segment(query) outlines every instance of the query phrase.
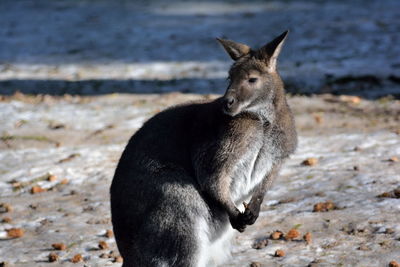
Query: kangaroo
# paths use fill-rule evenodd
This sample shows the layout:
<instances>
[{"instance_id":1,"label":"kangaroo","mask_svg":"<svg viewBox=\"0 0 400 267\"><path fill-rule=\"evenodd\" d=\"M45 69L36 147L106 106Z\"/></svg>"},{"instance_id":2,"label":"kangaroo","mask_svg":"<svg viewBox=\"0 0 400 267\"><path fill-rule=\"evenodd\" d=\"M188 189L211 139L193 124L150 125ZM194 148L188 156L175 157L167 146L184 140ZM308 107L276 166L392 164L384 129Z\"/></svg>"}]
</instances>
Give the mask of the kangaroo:
<instances>
[{"instance_id":1,"label":"kangaroo","mask_svg":"<svg viewBox=\"0 0 400 267\"><path fill-rule=\"evenodd\" d=\"M283 83L277 71L277 59L288 32L285 32L258 50L253 50L247 45L217 38L234 62L229 71L229 85L224 95L216 100L185 104L170 108L152 117L132 136L120 159L110 188L112 221L118 248L124 260L123 267L146 267L155 266L200 267L221 265L230 255L229 243L235 231L243 232L247 225L255 224L265 194L275 178L283 162L296 149L297 137L292 114L286 100Z\"/></svg>"}]
</instances>

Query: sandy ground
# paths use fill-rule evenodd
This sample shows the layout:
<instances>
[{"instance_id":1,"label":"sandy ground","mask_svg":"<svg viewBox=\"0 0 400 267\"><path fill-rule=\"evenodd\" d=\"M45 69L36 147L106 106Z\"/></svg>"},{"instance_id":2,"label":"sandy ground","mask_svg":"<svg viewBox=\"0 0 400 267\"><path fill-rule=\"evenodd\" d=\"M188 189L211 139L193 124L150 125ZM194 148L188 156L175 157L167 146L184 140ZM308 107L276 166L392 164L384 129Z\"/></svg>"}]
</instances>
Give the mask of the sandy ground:
<instances>
[{"instance_id":1,"label":"sandy ground","mask_svg":"<svg viewBox=\"0 0 400 267\"><path fill-rule=\"evenodd\" d=\"M376 197L398 187L400 179L400 164L394 157L400 157L400 139L399 132L400 108L399 101L387 99L376 101L340 96L322 95L311 97L291 97L290 102L295 114L300 137L299 147L295 155L288 160L275 184L263 203L261 215L256 224L237 236L234 241L232 260L224 266L247 266L254 261L266 266L307 266L313 262L318 266L386 266L390 260L400 261L400 228L399 223L400 199ZM113 259L118 255L114 239L103 235L111 228L108 192L114 169L124 146L130 136L148 117L173 104L198 99L215 97L211 95L194 95L173 93L161 95L123 95L115 94L96 97L61 97L16 95L2 98L0 121L1 128L0 159L0 202L10 204L13 210L8 212L2 207L1 219L9 217L12 221L0 223L1 246L0 259L12 266L77 266L119 266ZM285 233L295 226L301 234L297 241L271 240L265 248L253 249L253 243L277 230ZM337 208L327 212L313 212L313 206L317 203L331 200ZM25 233L21 238L7 239L5 231L12 228L23 228ZM319 159L315 166L302 166L302 161L310 157ZM47 263L50 252L56 252L61 257L57 263ZM68 247L65 251L55 251L50 245L62 242ZM84 263L74 264L69 261L78 253L83 256ZM301 238L308 231L312 236L312 243L307 245ZM286 252L286 257L278 258L273 256L278 247ZM46 192L31 194L33 186L44 188ZM110 248L98 249L99 241L106 241ZM48 174L55 175L55 180L48 181Z\"/></svg>"}]
</instances>

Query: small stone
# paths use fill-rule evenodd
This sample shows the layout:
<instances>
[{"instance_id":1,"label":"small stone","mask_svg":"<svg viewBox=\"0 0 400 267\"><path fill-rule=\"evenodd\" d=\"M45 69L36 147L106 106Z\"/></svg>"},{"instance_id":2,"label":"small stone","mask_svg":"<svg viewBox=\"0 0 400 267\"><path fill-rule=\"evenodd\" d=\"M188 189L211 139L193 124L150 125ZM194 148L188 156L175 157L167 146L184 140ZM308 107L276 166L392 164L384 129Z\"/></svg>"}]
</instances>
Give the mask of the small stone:
<instances>
[{"instance_id":1,"label":"small stone","mask_svg":"<svg viewBox=\"0 0 400 267\"><path fill-rule=\"evenodd\" d=\"M76 256L75 254L71 260L72 263L78 263L83 261L83 258L81 254L76 254Z\"/></svg>"},{"instance_id":2,"label":"small stone","mask_svg":"<svg viewBox=\"0 0 400 267\"><path fill-rule=\"evenodd\" d=\"M298 230L293 228L294 229L289 230L287 234L286 233L285 238L287 241L295 239L299 237L300 235L300 234Z\"/></svg>"},{"instance_id":3,"label":"small stone","mask_svg":"<svg viewBox=\"0 0 400 267\"><path fill-rule=\"evenodd\" d=\"M13 228L6 230L7 234L7 236L10 238L19 238L23 236L24 234L24 230L20 228Z\"/></svg>"},{"instance_id":4,"label":"small stone","mask_svg":"<svg viewBox=\"0 0 400 267\"><path fill-rule=\"evenodd\" d=\"M261 263L257 262L252 262L250 265L250 267L261 267Z\"/></svg>"},{"instance_id":5,"label":"small stone","mask_svg":"<svg viewBox=\"0 0 400 267\"><path fill-rule=\"evenodd\" d=\"M389 192L385 192L377 196L377 197L382 198L400 198L400 188L397 188Z\"/></svg>"},{"instance_id":6,"label":"small stone","mask_svg":"<svg viewBox=\"0 0 400 267\"><path fill-rule=\"evenodd\" d=\"M385 192L381 194L376 197L386 198L390 198L391 196L390 192Z\"/></svg>"},{"instance_id":7,"label":"small stone","mask_svg":"<svg viewBox=\"0 0 400 267\"><path fill-rule=\"evenodd\" d=\"M65 185L69 183L69 180L65 178L66 179L62 179L60 182L60 184Z\"/></svg>"},{"instance_id":8,"label":"small stone","mask_svg":"<svg viewBox=\"0 0 400 267\"><path fill-rule=\"evenodd\" d=\"M388 161L393 162L399 162L399 158L395 156L391 157Z\"/></svg>"},{"instance_id":9,"label":"small stone","mask_svg":"<svg viewBox=\"0 0 400 267\"><path fill-rule=\"evenodd\" d=\"M363 244L361 244L358 249L358 250L365 251L369 251L370 249L367 245Z\"/></svg>"},{"instance_id":10,"label":"small stone","mask_svg":"<svg viewBox=\"0 0 400 267\"><path fill-rule=\"evenodd\" d=\"M100 241L98 244L99 249L104 250L104 249L108 249L109 248L108 244L104 241Z\"/></svg>"},{"instance_id":11,"label":"small stone","mask_svg":"<svg viewBox=\"0 0 400 267\"><path fill-rule=\"evenodd\" d=\"M55 243L51 245L55 250L66 250L66 248L67 248L65 244L61 243Z\"/></svg>"},{"instance_id":12,"label":"small stone","mask_svg":"<svg viewBox=\"0 0 400 267\"><path fill-rule=\"evenodd\" d=\"M302 162L302 165L307 166L313 166L317 164L318 163L318 159L316 158L308 158Z\"/></svg>"},{"instance_id":13,"label":"small stone","mask_svg":"<svg viewBox=\"0 0 400 267\"><path fill-rule=\"evenodd\" d=\"M389 263L389 267L400 267L400 264L396 261L394 260Z\"/></svg>"},{"instance_id":14,"label":"small stone","mask_svg":"<svg viewBox=\"0 0 400 267\"><path fill-rule=\"evenodd\" d=\"M398 189L394 189L393 192L394 196L398 198L400 198L400 188L396 188Z\"/></svg>"},{"instance_id":15,"label":"small stone","mask_svg":"<svg viewBox=\"0 0 400 267\"><path fill-rule=\"evenodd\" d=\"M312 243L312 236L310 232L307 232L303 237L303 238L306 242L308 246L309 245Z\"/></svg>"},{"instance_id":16,"label":"small stone","mask_svg":"<svg viewBox=\"0 0 400 267\"><path fill-rule=\"evenodd\" d=\"M47 190L39 186L33 186L31 189L31 194L35 194L44 192Z\"/></svg>"},{"instance_id":17,"label":"small stone","mask_svg":"<svg viewBox=\"0 0 400 267\"><path fill-rule=\"evenodd\" d=\"M343 102L354 104L356 104L356 105L360 103L361 102L361 98L357 96L351 96L345 95L341 95L340 97L339 95L339 100Z\"/></svg>"},{"instance_id":18,"label":"small stone","mask_svg":"<svg viewBox=\"0 0 400 267\"><path fill-rule=\"evenodd\" d=\"M275 251L275 257L284 257L285 256L285 252L283 250L279 249Z\"/></svg>"},{"instance_id":19,"label":"small stone","mask_svg":"<svg viewBox=\"0 0 400 267\"><path fill-rule=\"evenodd\" d=\"M281 231L275 231L270 235L272 236L270 236L272 240L277 240L282 238L283 234Z\"/></svg>"},{"instance_id":20,"label":"small stone","mask_svg":"<svg viewBox=\"0 0 400 267\"><path fill-rule=\"evenodd\" d=\"M110 238L111 238L115 235L113 235L113 231L109 229L107 231L106 229L105 237Z\"/></svg>"},{"instance_id":21,"label":"small stone","mask_svg":"<svg viewBox=\"0 0 400 267\"><path fill-rule=\"evenodd\" d=\"M7 203L0 203L0 213L4 213L11 212L13 209L11 205Z\"/></svg>"},{"instance_id":22,"label":"small stone","mask_svg":"<svg viewBox=\"0 0 400 267\"><path fill-rule=\"evenodd\" d=\"M38 208L38 204L30 204L29 207L30 208L33 210L36 210Z\"/></svg>"},{"instance_id":23,"label":"small stone","mask_svg":"<svg viewBox=\"0 0 400 267\"><path fill-rule=\"evenodd\" d=\"M51 262L55 262L59 260L59 256L55 253L53 252L49 254L48 257L48 261Z\"/></svg>"},{"instance_id":24,"label":"small stone","mask_svg":"<svg viewBox=\"0 0 400 267\"><path fill-rule=\"evenodd\" d=\"M316 123L318 124L322 124L323 122L323 117L322 116L318 114L314 114L313 117Z\"/></svg>"},{"instance_id":25,"label":"small stone","mask_svg":"<svg viewBox=\"0 0 400 267\"><path fill-rule=\"evenodd\" d=\"M253 243L252 248L257 249L261 249L267 246L268 244L268 239L266 238L262 238L258 239Z\"/></svg>"},{"instance_id":26,"label":"small stone","mask_svg":"<svg viewBox=\"0 0 400 267\"><path fill-rule=\"evenodd\" d=\"M109 258L114 258L120 255L117 254L117 253L112 250L109 252Z\"/></svg>"},{"instance_id":27,"label":"small stone","mask_svg":"<svg viewBox=\"0 0 400 267\"><path fill-rule=\"evenodd\" d=\"M351 103L355 104L359 104L361 102L361 98L356 96L354 97L352 97L350 101Z\"/></svg>"},{"instance_id":28,"label":"small stone","mask_svg":"<svg viewBox=\"0 0 400 267\"><path fill-rule=\"evenodd\" d=\"M386 234L391 234L395 233L394 229L392 228L386 228L385 233Z\"/></svg>"},{"instance_id":29,"label":"small stone","mask_svg":"<svg viewBox=\"0 0 400 267\"><path fill-rule=\"evenodd\" d=\"M47 179L49 182L53 182L57 180L57 177L54 175L49 175Z\"/></svg>"},{"instance_id":30,"label":"small stone","mask_svg":"<svg viewBox=\"0 0 400 267\"><path fill-rule=\"evenodd\" d=\"M316 203L313 208L313 212L325 212L336 209L336 205L331 201L330 200L325 202Z\"/></svg>"},{"instance_id":31,"label":"small stone","mask_svg":"<svg viewBox=\"0 0 400 267\"><path fill-rule=\"evenodd\" d=\"M9 263L5 261L1 262L0 263L0 267L10 267Z\"/></svg>"},{"instance_id":32,"label":"small stone","mask_svg":"<svg viewBox=\"0 0 400 267\"><path fill-rule=\"evenodd\" d=\"M2 223L9 223L13 220L9 217L3 217L2 219Z\"/></svg>"},{"instance_id":33,"label":"small stone","mask_svg":"<svg viewBox=\"0 0 400 267\"><path fill-rule=\"evenodd\" d=\"M20 189L24 186L19 182L14 182L10 185L12 186L14 190Z\"/></svg>"},{"instance_id":34,"label":"small stone","mask_svg":"<svg viewBox=\"0 0 400 267\"><path fill-rule=\"evenodd\" d=\"M123 262L123 258L120 256L118 256L114 258L114 262L121 263Z\"/></svg>"},{"instance_id":35,"label":"small stone","mask_svg":"<svg viewBox=\"0 0 400 267\"><path fill-rule=\"evenodd\" d=\"M104 259L107 258L108 258L108 254L104 253L102 253L99 257Z\"/></svg>"},{"instance_id":36,"label":"small stone","mask_svg":"<svg viewBox=\"0 0 400 267\"><path fill-rule=\"evenodd\" d=\"M329 210L327 211L335 209L335 204L331 201L327 201L326 203L325 201L325 206L326 210Z\"/></svg>"},{"instance_id":37,"label":"small stone","mask_svg":"<svg viewBox=\"0 0 400 267\"><path fill-rule=\"evenodd\" d=\"M360 170L359 166L353 166L353 170L355 171L359 171Z\"/></svg>"}]
</instances>

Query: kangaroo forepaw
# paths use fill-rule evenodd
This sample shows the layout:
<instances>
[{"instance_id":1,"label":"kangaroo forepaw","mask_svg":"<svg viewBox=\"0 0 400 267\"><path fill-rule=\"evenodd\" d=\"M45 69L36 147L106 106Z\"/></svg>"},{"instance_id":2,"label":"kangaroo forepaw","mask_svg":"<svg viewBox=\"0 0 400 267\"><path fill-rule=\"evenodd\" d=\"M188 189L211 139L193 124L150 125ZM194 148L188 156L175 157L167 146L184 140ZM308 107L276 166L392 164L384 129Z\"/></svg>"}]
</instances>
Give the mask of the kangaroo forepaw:
<instances>
[{"instance_id":1,"label":"kangaroo forepaw","mask_svg":"<svg viewBox=\"0 0 400 267\"><path fill-rule=\"evenodd\" d=\"M240 214L235 218L230 218L230 222L232 227L233 228L242 233L245 229L247 225L242 219L242 213L238 213Z\"/></svg>"},{"instance_id":2,"label":"kangaroo forepaw","mask_svg":"<svg viewBox=\"0 0 400 267\"><path fill-rule=\"evenodd\" d=\"M244 232L244 229L245 231L247 225L251 225L254 224L258 217L259 213L259 211L255 209L252 209L251 206L244 203L245 209L244 213L240 213L234 218L230 218L230 220L232 227L240 232Z\"/></svg>"},{"instance_id":3,"label":"kangaroo forepaw","mask_svg":"<svg viewBox=\"0 0 400 267\"><path fill-rule=\"evenodd\" d=\"M259 215L259 211L252 209L251 208L249 205L247 205L244 212L242 213L241 213L240 217L242 217L241 219L246 225L250 225L254 224L257 219Z\"/></svg>"}]
</instances>

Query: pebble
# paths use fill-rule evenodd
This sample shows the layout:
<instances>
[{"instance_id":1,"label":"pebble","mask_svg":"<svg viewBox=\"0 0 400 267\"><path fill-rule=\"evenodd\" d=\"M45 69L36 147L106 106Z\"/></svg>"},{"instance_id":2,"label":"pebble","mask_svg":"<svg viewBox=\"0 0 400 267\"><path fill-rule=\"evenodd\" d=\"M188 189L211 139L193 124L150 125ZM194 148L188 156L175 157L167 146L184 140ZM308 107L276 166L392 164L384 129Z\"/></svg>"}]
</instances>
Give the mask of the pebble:
<instances>
[{"instance_id":1,"label":"pebble","mask_svg":"<svg viewBox=\"0 0 400 267\"><path fill-rule=\"evenodd\" d=\"M55 253L53 252L49 254L48 257L48 261L50 262L54 262L59 260L59 256Z\"/></svg>"},{"instance_id":2,"label":"pebble","mask_svg":"<svg viewBox=\"0 0 400 267\"><path fill-rule=\"evenodd\" d=\"M51 245L55 250L65 250L67 248L65 244L61 243L55 243Z\"/></svg>"},{"instance_id":3,"label":"pebble","mask_svg":"<svg viewBox=\"0 0 400 267\"><path fill-rule=\"evenodd\" d=\"M270 237L271 237L272 240L277 240L281 238L282 238L283 234L281 231L276 231L272 233Z\"/></svg>"},{"instance_id":4,"label":"pebble","mask_svg":"<svg viewBox=\"0 0 400 267\"><path fill-rule=\"evenodd\" d=\"M302 162L302 165L307 166L314 166L318 163L318 159L316 158L308 158Z\"/></svg>"},{"instance_id":5,"label":"pebble","mask_svg":"<svg viewBox=\"0 0 400 267\"><path fill-rule=\"evenodd\" d=\"M81 254L76 254L76 256L75 254L71 260L72 263L78 263L83 261L83 258Z\"/></svg>"},{"instance_id":6,"label":"pebble","mask_svg":"<svg viewBox=\"0 0 400 267\"><path fill-rule=\"evenodd\" d=\"M25 231L23 229L19 228L12 228L7 230L6 229L7 235L9 238L19 238L23 236Z\"/></svg>"},{"instance_id":7,"label":"pebble","mask_svg":"<svg viewBox=\"0 0 400 267\"><path fill-rule=\"evenodd\" d=\"M266 238L262 238L258 239L253 243L252 248L257 249L261 249L267 246L268 244L268 239Z\"/></svg>"},{"instance_id":8,"label":"pebble","mask_svg":"<svg viewBox=\"0 0 400 267\"><path fill-rule=\"evenodd\" d=\"M310 232L307 232L303 237L303 238L306 242L308 246L309 245L312 243L312 236Z\"/></svg>"},{"instance_id":9,"label":"pebble","mask_svg":"<svg viewBox=\"0 0 400 267\"><path fill-rule=\"evenodd\" d=\"M98 244L98 248L102 250L109 248L108 244L104 241L100 241Z\"/></svg>"},{"instance_id":10,"label":"pebble","mask_svg":"<svg viewBox=\"0 0 400 267\"><path fill-rule=\"evenodd\" d=\"M287 241L295 239L299 237L300 235L300 234L298 230L293 228L294 229L289 230L287 234L286 233L285 238Z\"/></svg>"},{"instance_id":11,"label":"pebble","mask_svg":"<svg viewBox=\"0 0 400 267\"><path fill-rule=\"evenodd\" d=\"M285 256L285 252L283 250L279 249L275 251L275 257L284 257Z\"/></svg>"}]
</instances>

